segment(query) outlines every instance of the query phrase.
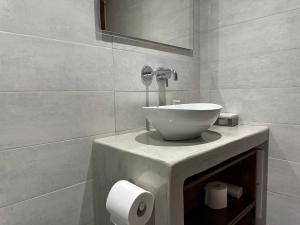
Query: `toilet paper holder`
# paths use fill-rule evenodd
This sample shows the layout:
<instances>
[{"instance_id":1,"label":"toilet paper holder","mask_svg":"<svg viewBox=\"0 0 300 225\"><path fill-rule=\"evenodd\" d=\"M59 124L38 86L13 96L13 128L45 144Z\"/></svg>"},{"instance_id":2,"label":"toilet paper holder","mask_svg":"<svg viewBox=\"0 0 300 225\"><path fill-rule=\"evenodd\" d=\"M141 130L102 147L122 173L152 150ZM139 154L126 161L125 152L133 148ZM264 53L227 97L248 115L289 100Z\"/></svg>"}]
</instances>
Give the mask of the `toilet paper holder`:
<instances>
[{"instance_id":1,"label":"toilet paper holder","mask_svg":"<svg viewBox=\"0 0 300 225\"><path fill-rule=\"evenodd\" d=\"M108 194L106 202L106 207L110 215L110 219L113 224L118 225L145 225L151 217L154 205L154 195L150 192L137 186L134 184L126 180L120 180L113 185Z\"/></svg>"},{"instance_id":2,"label":"toilet paper holder","mask_svg":"<svg viewBox=\"0 0 300 225\"><path fill-rule=\"evenodd\" d=\"M141 202L138 207L137 211L137 215L138 217L142 217L145 213L147 209L147 207L146 203L142 202Z\"/></svg>"}]
</instances>

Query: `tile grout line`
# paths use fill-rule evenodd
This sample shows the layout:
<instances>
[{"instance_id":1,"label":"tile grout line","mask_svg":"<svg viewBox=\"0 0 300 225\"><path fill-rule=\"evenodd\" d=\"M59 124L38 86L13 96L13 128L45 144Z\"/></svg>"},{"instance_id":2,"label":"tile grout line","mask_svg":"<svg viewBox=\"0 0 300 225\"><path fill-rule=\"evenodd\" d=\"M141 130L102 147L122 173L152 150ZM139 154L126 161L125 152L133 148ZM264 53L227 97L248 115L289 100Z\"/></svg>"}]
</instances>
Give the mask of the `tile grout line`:
<instances>
[{"instance_id":1,"label":"tile grout line","mask_svg":"<svg viewBox=\"0 0 300 225\"><path fill-rule=\"evenodd\" d=\"M241 124L242 125L251 125L255 126L256 125L265 125L263 124L271 126L274 125L276 126L281 125L293 126L300 127L300 124L296 124L284 123L278 123L266 122L254 121L242 120L240 121L248 124ZM256 123L254 124L249 124L250 123ZM258 123L260 124L257 124Z\"/></svg>"},{"instance_id":2,"label":"tile grout line","mask_svg":"<svg viewBox=\"0 0 300 225\"><path fill-rule=\"evenodd\" d=\"M116 42L112 39L115 37L119 37L119 36L104 34L111 37L110 47L99 45L88 44L88 43L72 41L60 39L46 37L32 34L25 34L12 32L8 31L0 30L0 34L12 35L19 36L27 38L39 39L44 40L58 42L62 43L75 45L82 46L100 48L104 48L110 50L114 49L119 50L130 52L135 52L145 54L150 54L159 56L163 56L165 54L170 54L183 56L187 57L192 58L195 60L199 58L199 56L189 55L182 54L170 51L158 50L150 48L144 47L140 47L143 48L149 49L154 52L145 52L133 49L131 50L126 49L122 48L114 47L113 43ZM125 40L136 41L136 40L129 38ZM108 43L107 42L102 40L97 40L100 41L104 42ZM158 43L156 47L160 46ZM100 32L98 33L105 34L103 33Z\"/></svg>"},{"instance_id":3,"label":"tile grout line","mask_svg":"<svg viewBox=\"0 0 300 225\"><path fill-rule=\"evenodd\" d=\"M300 200L300 196L291 195L278 192L274 191L271 191L268 187L268 190L267 191L274 194L283 196L291 198L297 198L295 199Z\"/></svg>"},{"instance_id":4,"label":"tile grout line","mask_svg":"<svg viewBox=\"0 0 300 225\"><path fill-rule=\"evenodd\" d=\"M152 43L151 41L147 40L138 40L134 38L120 36L112 35L112 48L118 50L133 52L140 53L146 53L143 51L138 49L146 49L152 51L147 53L149 54L158 55L171 54L183 56L188 57L198 58L200 56L195 56L192 54L185 54L182 52L188 52L191 50L170 45L166 45L158 43ZM126 43L122 43L115 40L116 39L124 40L126 41L135 43L139 43L141 45L134 45ZM129 46L134 46L134 48L130 49L130 50L123 47L122 46L122 45ZM117 46L121 44L121 47ZM158 49L161 48L162 50Z\"/></svg>"},{"instance_id":5,"label":"tile grout line","mask_svg":"<svg viewBox=\"0 0 300 225\"><path fill-rule=\"evenodd\" d=\"M0 89L0 94L3 93L73 93L71 92L76 93L104 93L123 92L147 92L144 90L115 90L111 89L113 90L36 90L12 91L1 91ZM186 92L199 91L199 89L180 89L176 90L166 90L166 92ZM155 90L149 90L149 92L153 92L154 93L159 92L161 91Z\"/></svg>"},{"instance_id":6,"label":"tile grout line","mask_svg":"<svg viewBox=\"0 0 300 225\"><path fill-rule=\"evenodd\" d=\"M47 193L32 197L24 200L18 201L14 203L5 205L0 207L0 210L4 208L12 206L21 204L25 202L30 201L47 196L55 193L69 189L74 187L79 186L83 184L88 184L86 183L92 182L95 180L93 179L87 179L87 180L71 185L61 188L59 188L53 191L47 192Z\"/></svg>"},{"instance_id":7,"label":"tile grout line","mask_svg":"<svg viewBox=\"0 0 300 225\"><path fill-rule=\"evenodd\" d=\"M298 90L296 89L300 90L300 86L291 86L289 87L262 87L256 88L256 87L240 88L225 88L213 89L209 89L209 91L214 92L218 92L224 90L224 91L229 90L268 90L272 89L277 90L277 89L290 90Z\"/></svg>"},{"instance_id":8,"label":"tile grout line","mask_svg":"<svg viewBox=\"0 0 300 225\"><path fill-rule=\"evenodd\" d=\"M186 55L183 54L166 51L161 50L157 50L150 48L144 47L140 47L148 50L145 51L133 49L126 49L121 47L119 48L117 47L113 47L114 50L127 52L131 52L141 54L146 54L155 56L160 57L164 57L168 55L175 55L172 57L182 57L182 59L178 58L179 59L173 59L176 60L185 61L189 61L191 58L193 62L198 62L199 59L200 61L200 56ZM158 51L156 52L146 52L148 51Z\"/></svg>"},{"instance_id":9,"label":"tile grout line","mask_svg":"<svg viewBox=\"0 0 300 225\"><path fill-rule=\"evenodd\" d=\"M36 144L26 145L15 147L0 149L0 154L3 152L11 151L15 151L29 148L33 148L43 146L55 144L58 144L73 141L85 139L91 138L95 137L100 136L99 138L101 138L101 136L106 137L115 135L114 134L114 132L106 132L108 133L103 133L92 135L77 137L66 139L53 141L40 143ZM1 148L1 144L0 146Z\"/></svg>"},{"instance_id":10,"label":"tile grout line","mask_svg":"<svg viewBox=\"0 0 300 225\"><path fill-rule=\"evenodd\" d=\"M286 159L276 158L271 156L267 157L270 159L279 161L284 162L295 164L299 164L300 167L300 162L287 160Z\"/></svg>"},{"instance_id":11,"label":"tile grout line","mask_svg":"<svg viewBox=\"0 0 300 225\"><path fill-rule=\"evenodd\" d=\"M129 91L117 90L114 92L121 93L147 93L145 92L154 93L162 93L167 92L165 93L178 92L196 92L201 90L199 89L192 89L188 90L182 89L180 90L168 90L164 91L152 90L147 91L143 90L137 90Z\"/></svg>"},{"instance_id":12,"label":"tile grout line","mask_svg":"<svg viewBox=\"0 0 300 225\"><path fill-rule=\"evenodd\" d=\"M124 129L118 130L116 130L116 135L120 135L128 133L137 132L145 130L146 132L146 126L142 126L142 127L133 128L129 129L126 129L122 130Z\"/></svg>"},{"instance_id":13,"label":"tile grout line","mask_svg":"<svg viewBox=\"0 0 300 225\"><path fill-rule=\"evenodd\" d=\"M113 101L114 117L114 133L118 132L117 131L117 121L116 117L117 119L116 100L116 77L115 70L113 68L115 68L115 56L114 47L112 50L112 65L113 65L112 70L113 82L114 80L113 85L114 83L113 90ZM114 43L114 40L113 41Z\"/></svg>"},{"instance_id":14,"label":"tile grout line","mask_svg":"<svg viewBox=\"0 0 300 225\"><path fill-rule=\"evenodd\" d=\"M13 35L27 38L38 39L62 43L75 45L82 46L90 47L103 48L111 50L113 46L110 47L99 45L94 45L82 42L71 41L67 40L52 38L42 36L31 34L25 34L12 32L8 31L0 30L0 34ZM107 43L107 42L102 40L98 40L99 41L101 41ZM111 45L113 44L111 43L113 42L109 42ZM97 42L97 38L96 40Z\"/></svg>"},{"instance_id":15,"label":"tile grout line","mask_svg":"<svg viewBox=\"0 0 300 225\"><path fill-rule=\"evenodd\" d=\"M288 51L299 50L300 48L300 46L296 47L288 48L285 48L274 50L269 51L265 52L257 52L255 53L241 54L242 55L230 57L226 59L225 57L221 58L222 59L212 60L208 59L208 60L209 61L204 64L220 63L224 63L236 60L236 59L240 59L242 57L250 57L254 58L258 56L262 56L271 55L273 53L278 53ZM200 64L202 64L201 61Z\"/></svg>"},{"instance_id":16,"label":"tile grout line","mask_svg":"<svg viewBox=\"0 0 300 225\"><path fill-rule=\"evenodd\" d=\"M296 11L300 9L300 7L296 7L296 8L286 10L273 13L267 15L254 18L250 19L243 20L235 23L226 24L224 25L218 26L205 30L206 32L210 31L214 31L218 30L232 26L234 26L248 23L253 22L259 20L266 19L264 18L272 17L277 15L288 14L290 12Z\"/></svg>"},{"instance_id":17,"label":"tile grout line","mask_svg":"<svg viewBox=\"0 0 300 225\"><path fill-rule=\"evenodd\" d=\"M14 91L1 91L0 89L0 94L3 93L73 93L71 92L76 93L109 93L114 91L112 90L32 90Z\"/></svg>"},{"instance_id":18,"label":"tile grout line","mask_svg":"<svg viewBox=\"0 0 300 225\"><path fill-rule=\"evenodd\" d=\"M300 50L300 46L298 47L294 47L282 49L273 50L266 52L259 53L255 53L243 54L239 56L229 57L228 59L224 59L214 60L206 59L209 60L204 63L200 62L200 66L207 66L207 64L222 63L226 63L234 61L237 59L248 57L246 58L255 58L260 57L271 56L275 53L284 53L290 51L298 51Z\"/></svg>"},{"instance_id":19,"label":"tile grout line","mask_svg":"<svg viewBox=\"0 0 300 225\"><path fill-rule=\"evenodd\" d=\"M103 137L115 135L116 132L124 132L132 130L138 129L140 128L129 129L121 130L117 130L116 125L116 111L115 109L116 105L114 101L114 116L115 124L114 131L106 132L95 134L88 135L84 136L81 136L70 138L59 140L55 140L47 142L43 142L34 144L23 145L11 147L3 148L1 150L1 144L0 147L0 155L2 151L3 152L10 151L15 151L25 149L43 146L54 144L56 144L73 141L85 139L99 136L103 136ZM170 91L170 93L175 92L186 92L184 91ZM127 92L130 93L140 93L139 92L132 92ZM152 93L160 93L156 91ZM194 91L186 91L189 92L196 92ZM126 92L120 92L123 93L128 93ZM118 91L115 92L118 93ZM145 91L140 91L143 92ZM1 95L1 91L0 93Z\"/></svg>"}]
</instances>

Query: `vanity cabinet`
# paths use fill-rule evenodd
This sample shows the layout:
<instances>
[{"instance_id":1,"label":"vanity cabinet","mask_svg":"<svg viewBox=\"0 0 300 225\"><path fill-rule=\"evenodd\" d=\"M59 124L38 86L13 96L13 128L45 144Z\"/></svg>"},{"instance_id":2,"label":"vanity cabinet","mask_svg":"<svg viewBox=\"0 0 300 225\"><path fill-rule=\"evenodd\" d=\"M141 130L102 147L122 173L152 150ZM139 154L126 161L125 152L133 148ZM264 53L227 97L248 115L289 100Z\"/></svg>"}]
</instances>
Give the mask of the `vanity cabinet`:
<instances>
[{"instance_id":1,"label":"vanity cabinet","mask_svg":"<svg viewBox=\"0 0 300 225\"><path fill-rule=\"evenodd\" d=\"M185 225L255 225L256 185L257 152L256 148L249 151L234 157L224 162L205 171L190 177L185 180L183 189L184 201L184 219ZM205 193L204 188L205 184L212 181L219 181L243 187L243 196L239 199L228 196L227 203L227 208L223 209L211 209L204 204Z\"/></svg>"},{"instance_id":2,"label":"vanity cabinet","mask_svg":"<svg viewBox=\"0 0 300 225\"><path fill-rule=\"evenodd\" d=\"M268 147L269 129L264 126L239 125L235 127L212 126L209 131L203 132L200 138L184 141L164 141L157 131L140 131L107 137L95 140L93 152L94 170L95 213L96 224L111 225L110 217L105 207L105 202L110 189L118 180L127 180L144 189L152 192L155 197L154 209L150 220L146 225L255 225L266 225L266 207ZM228 208L221 210L211 210L204 205L204 185L211 181L221 181L232 184L243 186L243 195L240 199L228 198Z\"/></svg>"}]
</instances>

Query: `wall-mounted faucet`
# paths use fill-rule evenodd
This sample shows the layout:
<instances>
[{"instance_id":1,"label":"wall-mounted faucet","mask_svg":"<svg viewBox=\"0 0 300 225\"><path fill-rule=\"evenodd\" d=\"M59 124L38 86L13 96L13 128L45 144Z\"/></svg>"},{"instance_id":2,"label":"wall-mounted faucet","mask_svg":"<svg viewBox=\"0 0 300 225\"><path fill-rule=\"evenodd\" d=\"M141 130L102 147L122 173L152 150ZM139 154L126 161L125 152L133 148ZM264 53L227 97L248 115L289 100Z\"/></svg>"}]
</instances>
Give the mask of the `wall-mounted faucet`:
<instances>
[{"instance_id":1,"label":"wall-mounted faucet","mask_svg":"<svg viewBox=\"0 0 300 225\"><path fill-rule=\"evenodd\" d=\"M166 87L168 87L168 81L173 75L173 79L175 80L178 80L178 76L177 72L173 69L166 68L162 67L159 67L154 71L150 66L146 65L142 68L141 76L142 74L142 79L144 82L148 82L153 79L154 74L155 75L158 81L165 81L166 83Z\"/></svg>"},{"instance_id":2,"label":"wall-mounted faucet","mask_svg":"<svg viewBox=\"0 0 300 225\"><path fill-rule=\"evenodd\" d=\"M154 71L154 75L156 75L157 80L162 81L160 80L165 80L166 84L166 87L168 87L168 81L173 75L173 79L176 80L178 80L178 76L177 72L173 69L166 68L162 67L158 67L160 68L156 68L158 69Z\"/></svg>"}]
</instances>

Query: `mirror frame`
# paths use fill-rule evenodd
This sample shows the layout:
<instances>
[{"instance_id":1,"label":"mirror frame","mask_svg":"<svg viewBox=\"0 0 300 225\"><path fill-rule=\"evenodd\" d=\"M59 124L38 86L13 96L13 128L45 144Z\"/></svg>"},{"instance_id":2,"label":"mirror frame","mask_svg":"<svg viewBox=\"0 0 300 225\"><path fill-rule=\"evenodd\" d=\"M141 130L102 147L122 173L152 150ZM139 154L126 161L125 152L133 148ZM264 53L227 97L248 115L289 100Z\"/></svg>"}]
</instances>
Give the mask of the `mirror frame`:
<instances>
[{"instance_id":1,"label":"mirror frame","mask_svg":"<svg viewBox=\"0 0 300 225\"><path fill-rule=\"evenodd\" d=\"M99 28L102 33L110 35L115 36L123 37L128 39L140 41L145 42L152 44L159 45L171 48L180 49L186 51L194 51L194 42L192 48L186 48L178 46L149 40L141 38L130 36L115 32L106 30L105 27L105 9L104 4L105 6L104 0L99 0ZM196 0L192 0L193 6L193 25L192 23L193 29L193 34L194 36L194 23L195 11L194 7L195 5L194 1ZM193 42L195 41L193 36Z\"/></svg>"}]
</instances>

